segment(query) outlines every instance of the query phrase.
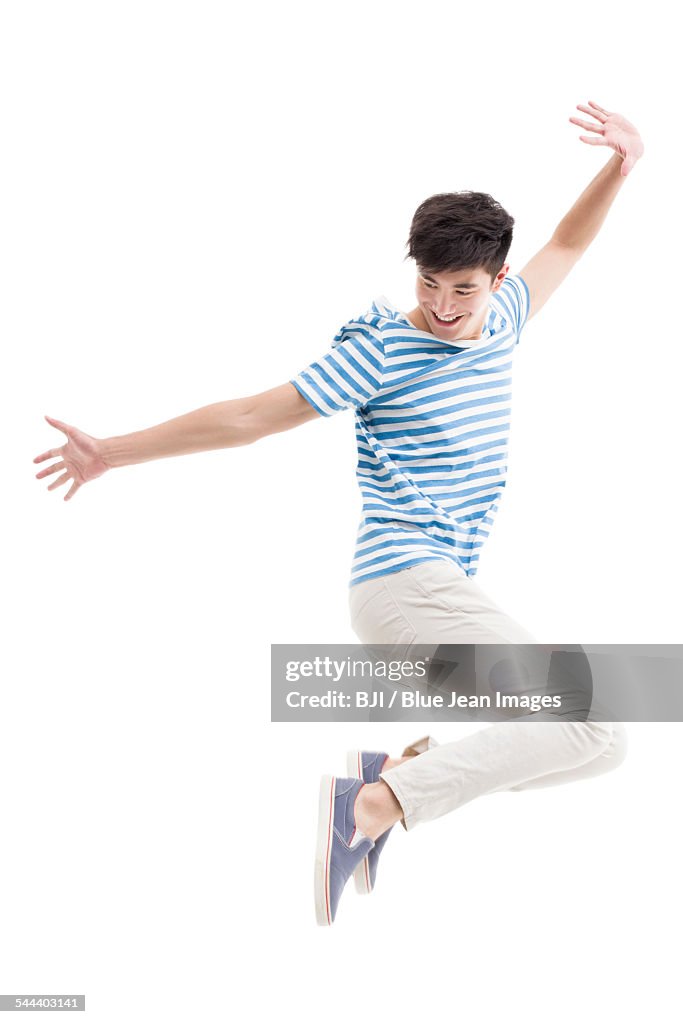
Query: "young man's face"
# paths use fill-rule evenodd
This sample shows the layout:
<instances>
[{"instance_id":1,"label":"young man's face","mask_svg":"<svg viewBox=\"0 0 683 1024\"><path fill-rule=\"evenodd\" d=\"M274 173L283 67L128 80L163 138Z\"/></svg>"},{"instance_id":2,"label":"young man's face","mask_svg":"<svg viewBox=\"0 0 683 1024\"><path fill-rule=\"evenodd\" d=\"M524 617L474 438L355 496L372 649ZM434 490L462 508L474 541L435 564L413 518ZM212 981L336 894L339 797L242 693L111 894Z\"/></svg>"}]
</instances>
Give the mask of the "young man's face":
<instances>
[{"instance_id":1,"label":"young man's face","mask_svg":"<svg viewBox=\"0 0 683 1024\"><path fill-rule=\"evenodd\" d=\"M491 294L499 289L508 272L509 265L505 264L492 283L488 272L482 268L437 272L432 272L418 267L416 294L423 323L415 325L427 330L441 340L451 341L466 340L475 340L481 337Z\"/></svg>"}]
</instances>

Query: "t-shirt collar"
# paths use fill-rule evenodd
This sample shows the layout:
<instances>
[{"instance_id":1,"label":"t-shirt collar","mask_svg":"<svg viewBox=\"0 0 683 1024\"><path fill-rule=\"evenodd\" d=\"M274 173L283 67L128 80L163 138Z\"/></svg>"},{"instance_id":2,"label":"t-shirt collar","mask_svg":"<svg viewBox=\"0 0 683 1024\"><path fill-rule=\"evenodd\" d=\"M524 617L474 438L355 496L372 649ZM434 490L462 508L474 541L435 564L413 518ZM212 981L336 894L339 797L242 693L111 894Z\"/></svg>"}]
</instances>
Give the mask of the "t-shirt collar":
<instances>
[{"instance_id":1,"label":"t-shirt collar","mask_svg":"<svg viewBox=\"0 0 683 1024\"><path fill-rule=\"evenodd\" d=\"M383 295L375 299L375 305L379 307L384 307L392 313L392 318L407 325L411 330L421 337L429 339L436 342L442 341L446 344L459 349L471 349L479 346L488 341L491 336L491 332L487 325L484 327L482 337L475 340L471 339L456 343L452 343L438 338L430 332L424 331L418 328L411 322L406 314L400 310Z\"/></svg>"}]
</instances>

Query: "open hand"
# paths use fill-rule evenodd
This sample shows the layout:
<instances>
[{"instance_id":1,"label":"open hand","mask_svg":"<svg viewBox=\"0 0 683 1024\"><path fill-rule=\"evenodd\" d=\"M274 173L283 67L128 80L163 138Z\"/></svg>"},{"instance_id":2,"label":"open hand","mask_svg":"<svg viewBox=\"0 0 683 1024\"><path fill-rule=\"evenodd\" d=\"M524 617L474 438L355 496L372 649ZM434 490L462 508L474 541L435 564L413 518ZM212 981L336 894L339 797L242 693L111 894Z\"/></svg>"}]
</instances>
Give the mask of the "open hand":
<instances>
[{"instance_id":1,"label":"open hand","mask_svg":"<svg viewBox=\"0 0 683 1024\"><path fill-rule=\"evenodd\" d=\"M610 146L622 159L621 175L626 176L644 152L643 142L635 126L620 114L608 112L592 101L588 101L590 106L577 105L577 109L595 118L594 122L585 121L575 117L569 117L570 122L591 132L596 133L598 137L581 135L580 140L588 144Z\"/></svg>"},{"instance_id":2,"label":"open hand","mask_svg":"<svg viewBox=\"0 0 683 1024\"><path fill-rule=\"evenodd\" d=\"M52 490L72 480L71 486L63 500L69 500L83 484L102 475L109 467L102 457L99 441L74 427L47 416L45 418L50 425L63 432L68 440L63 446L51 449L34 458L34 464L55 458L60 460L35 474L38 480L61 471L61 475L48 486L48 490Z\"/></svg>"}]
</instances>

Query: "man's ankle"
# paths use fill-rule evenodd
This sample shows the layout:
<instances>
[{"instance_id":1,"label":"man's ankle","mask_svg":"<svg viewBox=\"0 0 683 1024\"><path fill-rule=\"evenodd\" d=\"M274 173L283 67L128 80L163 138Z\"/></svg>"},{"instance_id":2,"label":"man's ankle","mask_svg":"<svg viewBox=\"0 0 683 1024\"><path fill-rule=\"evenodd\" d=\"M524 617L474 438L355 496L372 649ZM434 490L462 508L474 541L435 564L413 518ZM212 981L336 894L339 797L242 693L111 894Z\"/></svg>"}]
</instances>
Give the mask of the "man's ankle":
<instances>
[{"instance_id":1,"label":"man's ankle","mask_svg":"<svg viewBox=\"0 0 683 1024\"><path fill-rule=\"evenodd\" d=\"M402 810L391 789L386 783L380 780L376 783L369 783L363 786L356 799L354 809L354 816L357 829L374 841L402 818Z\"/></svg>"},{"instance_id":2,"label":"man's ankle","mask_svg":"<svg viewBox=\"0 0 683 1024\"><path fill-rule=\"evenodd\" d=\"M404 756L397 758L387 758L382 768L382 771L387 771L405 762L406 761L411 760L417 755L410 755L408 756Z\"/></svg>"}]
</instances>

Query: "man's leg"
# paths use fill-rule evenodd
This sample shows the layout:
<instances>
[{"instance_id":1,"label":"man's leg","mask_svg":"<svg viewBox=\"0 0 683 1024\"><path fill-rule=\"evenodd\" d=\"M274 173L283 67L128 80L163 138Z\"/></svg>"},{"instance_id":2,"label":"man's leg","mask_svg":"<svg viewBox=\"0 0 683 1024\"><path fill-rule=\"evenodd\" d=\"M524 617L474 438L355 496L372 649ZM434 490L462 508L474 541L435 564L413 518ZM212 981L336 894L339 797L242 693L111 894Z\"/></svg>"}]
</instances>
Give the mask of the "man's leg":
<instances>
[{"instance_id":1,"label":"man's leg","mask_svg":"<svg viewBox=\"0 0 683 1024\"><path fill-rule=\"evenodd\" d=\"M442 560L421 563L399 572L358 584L349 589L349 604L352 626L362 643L370 645L456 644L535 644L535 638L500 609L472 579L459 572L457 568Z\"/></svg>"},{"instance_id":2,"label":"man's leg","mask_svg":"<svg viewBox=\"0 0 683 1024\"><path fill-rule=\"evenodd\" d=\"M360 828L368 835L401 819L407 828L445 813L483 794L505 790L520 790L560 784L600 774L621 764L626 750L625 728L617 723L551 720L545 715L492 726L456 742L437 747L381 773L381 781L360 791L357 807ZM413 646L417 644L534 644L534 638L492 602L479 586L445 562L428 562L351 588L350 603L353 627L363 643Z\"/></svg>"},{"instance_id":3,"label":"man's leg","mask_svg":"<svg viewBox=\"0 0 683 1024\"><path fill-rule=\"evenodd\" d=\"M382 772L379 783L363 787L356 802L356 818L359 829L373 839L400 819L408 830L418 824L441 816L480 796L496 792L560 784L605 773L622 762L625 751L622 725L602 722L553 722L510 721L487 727L454 742L438 746Z\"/></svg>"}]
</instances>

